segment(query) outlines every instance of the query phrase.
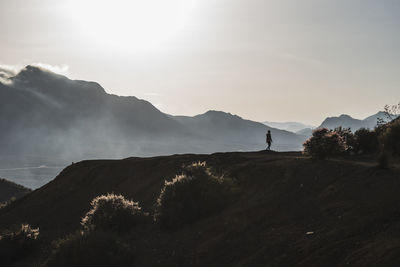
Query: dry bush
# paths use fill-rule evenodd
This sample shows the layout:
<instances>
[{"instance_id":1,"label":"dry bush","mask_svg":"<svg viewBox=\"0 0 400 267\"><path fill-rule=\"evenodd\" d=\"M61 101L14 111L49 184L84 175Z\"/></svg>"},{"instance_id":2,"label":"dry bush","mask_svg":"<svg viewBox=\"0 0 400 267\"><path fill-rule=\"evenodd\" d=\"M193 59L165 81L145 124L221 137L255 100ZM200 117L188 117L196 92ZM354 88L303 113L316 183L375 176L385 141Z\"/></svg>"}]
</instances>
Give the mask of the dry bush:
<instances>
[{"instance_id":1,"label":"dry bush","mask_svg":"<svg viewBox=\"0 0 400 267\"><path fill-rule=\"evenodd\" d=\"M138 202L125 199L123 195L108 194L96 197L91 202L92 207L82 220L81 223L85 231L99 230L123 232L128 231L131 227L144 222L148 219L148 215L142 212Z\"/></svg>"},{"instance_id":2,"label":"dry bush","mask_svg":"<svg viewBox=\"0 0 400 267\"><path fill-rule=\"evenodd\" d=\"M133 266L134 255L129 244L116 233L108 231L93 231L85 233L77 232L57 241L53 242L53 250L49 258L44 265L47 266L90 266Z\"/></svg>"},{"instance_id":3,"label":"dry bush","mask_svg":"<svg viewBox=\"0 0 400 267\"><path fill-rule=\"evenodd\" d=\"M39 233L39 228L33 228L28 224L21 224L21 225L12 229L3 231L0 236L0 254L1 264L4 264L4 266L10 266L16 262L24 259L36 253L40 246Z\"/></svg>"},{"instance_id":4,"label":"dry bush","mask_svg":"<svg viewBox=\"0 0 400 267\"><path fill-rule=\"evenodd\" d=\"M233 199L232 197L239 191L230 178L218 177L212 174L209 168L207 168L203 162L184 167L182 174L177 176L170 181L166 181L164 186L157 201L155 219L162 227L172 229L185 225L220 211Z\"/></svg>"}]
</instances>

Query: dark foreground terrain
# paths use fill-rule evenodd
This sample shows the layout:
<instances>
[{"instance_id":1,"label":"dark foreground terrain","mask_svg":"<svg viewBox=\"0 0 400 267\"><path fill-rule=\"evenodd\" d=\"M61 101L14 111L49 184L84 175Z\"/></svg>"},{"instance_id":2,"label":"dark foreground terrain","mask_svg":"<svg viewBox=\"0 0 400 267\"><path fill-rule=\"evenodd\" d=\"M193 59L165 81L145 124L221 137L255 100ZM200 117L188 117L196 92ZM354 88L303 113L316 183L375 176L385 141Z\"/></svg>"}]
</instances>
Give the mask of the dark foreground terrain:
<instances>
[{"instance_id":1,"label":"dark foreground terrain","mask_svg":"<svg viewBox=\"0 0 400 267\"><path fill-rule=\"evenodd\" d=\"M90 208L89 203L94 197L109 192L120 193L129 199L139 201L144 211L153 213L156 200L166 179L170 179L181 172L182 165L205 160L208 166L214 167L218 172L235 179L240 189L238 198L219 213L172 231L166 231L153 224L131 231L126 238L132 252L133 266L348 266L400 266L400 170L396 168L382 170L365 160L354 160L336 159L314 162L298 153L251 152L250 153L220 153L209 155L178 155L149 158L130 158L122 160L105 160L85 161L69 166L53 181L0 210L0 228L19 223L27 223L40 228L41 251L19 263L21 266L43 262L51 251L51 242L81 229L80 220Z\"/></svg>"}]
</instances>

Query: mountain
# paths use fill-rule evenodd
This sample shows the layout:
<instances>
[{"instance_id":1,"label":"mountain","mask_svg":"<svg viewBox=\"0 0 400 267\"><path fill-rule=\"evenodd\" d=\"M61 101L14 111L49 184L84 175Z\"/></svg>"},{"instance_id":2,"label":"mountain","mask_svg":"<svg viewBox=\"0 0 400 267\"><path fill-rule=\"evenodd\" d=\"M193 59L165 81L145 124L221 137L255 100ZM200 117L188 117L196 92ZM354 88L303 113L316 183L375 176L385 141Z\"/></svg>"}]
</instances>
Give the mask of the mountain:
<instances>
[{"instance_id":1,"label":"mountain","mask_svg":"<svg viewBox=\"0 0 400 267\"><path fill-rule=\"evenodd\" d=\"M135 97L125 97L109 94L97 83L78 80L71 80L64 76L56 74L35 66L27 66L6 82L0 82L0 167L0 175L2 168L14 168L40 166L44 165L57 167L88 158L121 158L131 156L149 156L182 153L209 153L219 151L247 151L265 148L265 132L271 129L273 138L273 149L282 151L293 150L300 150L304 138L293 133L272 128L256 122L250 121L228 113L212 111L193 117L173 116L161 112L150 103ZM37 179L34 184L23 184L35 188L43 184L49 180L40 181L40 175L35 173L31 180ZM15 176L7 178L17 181L28 181ZM60 170L54 167L54 172Z\"/></svg>"},{"instance_id":2,"label":"mountain","mask_svg":"<svg viewBox=\"0 0 400 267\"><path fill-rule=\"evenodd\" d=\"M379 112L362 120L358 119L355 119L348 115L344 114L343 114L338 117L329 117L325 119L319 127L324 128L333 129L338 127L341 126L345 128L350 128L353 132L361 128L366 128L373 129L377 125L378 119L378 118L386 120L386 116L384 112Z\"/></svg>"},{"instance_id":3,"label":"mountain","mask_svg":"<svg viewBox=\"0 0 400 267\"><path fill-rule=\"evenodd\" d=\"M128 250L136 266L355 266L397 266L400 260L398 231L400 226L399 213L400 193L399 169L377 169L374 162L355 158L319 161L315 162L298 152L274 152L263 151L242 153L218 153L210 155L178 155L149 158L130 158L122 160L94 160L75 163L65 169L51 182L0 210L0 228L5 228L12 224L29 223L34 227L39 227L41 249L27 260L44 262L52 244L60 244L59 238L68 238L68 234L74 233L81 228L80 221L90 207L90 201L98 195L113 192L139 202L144 212L154 213L154 205L166 180L170 180L182 171L182 165L203 161L226 177L232 177L237 183L238 199L226 206L222 211L178 228L174 231L163 230L152 222L146 227L133 227L131 231L113 236L117 240L127 240L123 248ZM86 250L79 247L70 254L64 254L64 257L77 257L79 251L96 251L105 242L100 240L100 244ZM107 253L111 263L120 254ZM89 258L96 254L85 253L82 257ZM20 262L20 266L30 266L25 262ZM91 244L83 241L80 246Z\"/></svg>"},{"instance_id":4,"label":"mountain","mask_svg":"<svg viewBox=\"0 0 400 267\"><path fill-rule=\"evenodd\" d=\"M315 128L314 126L308 125L302 123L296 122L272 122L266 121L262 124L275 128L292 132L296 133L297 132L303 129L308 128Z\"/></svg>"},{"instance_id":5,"label":"mountain","mask_svg":"<svg viewBox=\"0 0 400 267\"><path fill-rule=\"evenodd\" d=\"M0 107L2 116L0 118L0 128L2 132L2 146L14 151L18 148L27 151L37 153L48 153L52 150L59 152L59 147L69 148L65 151L83 148L82 153L87 153L95 155L100 152L106 153L109 147L112 153L126 146L126 142L119 144L120 140L153 140L161 132L168 136L184 132L183 126L158 110L148 102L134 97L121 97L107 94L101 86L94 82L76 81L70 80L63 76L48 72L37 67L28 66L17 75L11 78L12 83L8 85L2 85L0 89ZM30 138L32 142L25 142Z\"/></svg>"},{"instance_id":6,"label":"mountain","mask_svg":"<svg viewBox=\"0 0 400 267\"><path fill-rule=\"evenodd\" d=\"M17 199L31 192L31 190L25 187L12 182L7 180L3 179L0 178L0 203L3 202L9 201L13 199Z\"/></svg>"},{"instance_id":7,"label":"mountain","mask_svg":"<svg viewBox=\"0 0 400 267\"><path fill-rule=\"evenodd\" d=\"M296 134L301 135L308 137L312 135L312 133L313 129L311 128L306 128L302 129L296 132Z\"/></svg>"},{"instance_id":8,"label":"mountain","mask_svg":"<svg viewBox=\"0 0 400 267\"><path fill-rule=\"evenodd\" d=\"M212 141L216 146L220 146L219 151L240 150L244 151L257 150L265 146L265 135L268 130L270 130L272 134L274 143L273 148L279 151L301 150L302 136L298 136L290 132L269 127L260 123L243 119L236 115L219 111L208 111L206 113L192 117L182 116L175 116L174 118L179 122L186 126L193 132L203 137L207 137L209 141ZM220 144L224 144L223 148Z\"/></svg>"},{"instance_id":9,"label":"mountain","mask_svg":"<svg viewBox=\"0 0 400 267\"><path fill-rule=\"evenodd\" d=\"M381 111L377 113L366 118L361 120L359 119L355 119L348 115L343 114L338 117L330 117L326 118L318 128L323 128L334 129L338 127L350 128L354 132L361 128L366 128L371 129L375 128L379 118L385 121L389 121L385 113ZM305 128L294 132L298 135L304 136L307 138L312 135L313 128Z\"/></svg>"}]
</instances>

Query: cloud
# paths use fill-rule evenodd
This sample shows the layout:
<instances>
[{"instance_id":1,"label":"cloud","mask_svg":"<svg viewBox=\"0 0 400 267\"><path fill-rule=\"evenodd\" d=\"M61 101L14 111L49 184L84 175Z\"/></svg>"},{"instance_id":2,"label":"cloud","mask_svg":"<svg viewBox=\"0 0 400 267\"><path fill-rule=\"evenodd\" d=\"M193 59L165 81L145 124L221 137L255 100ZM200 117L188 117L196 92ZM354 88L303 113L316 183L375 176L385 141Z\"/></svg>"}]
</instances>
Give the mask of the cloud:
<instances>
[{"instance_id":1,"label":"cloud","mask_svg":"<svg viewBox=\"0 0 400 267\"><path fill-rule=\"evenodd\" d=\"M9 79L17 74L26 66L16 65L12 65L0 64L0 83L6 84L10 84L13 82ZM68 75L69 73L69 66L67 65L54 65L38 62L40 63L33 63L28 65L39 67L45 70L59 74L64 75Z\"/></svg>"},{"instance_id":2,"label":"cloud","mask_svg":"<svg viewBox=\"0 0 400 267\"><path fill-rule=\"evenodd\" d=\"M20 69L21 68L16 66L10 65L6 65L0 64L0 74L5 75L7 75L9 78L11 75L15 75Z\"/></svg>"},{"instance_id":3,"label":"cloud","mask_svg":"<svg viewBox=\"0 0 400 267\"><path fill-rule=\"evenodd\" d=\"M50 71L58 74L65 75L69 74L69 66L67 65L52 65L44 63L40 63L34 63L30 65L35 66L36 66Z\"/></svg>"},{"instance_id":4,"label":"cloud","mask_svg":"<svg viewBox=\"0 0 400 267\"><path fill-rule=\"evenodd\" d=\"M6 84L10 84L11 82L9 78L10 78L16 75L20 69L20 67L9 65L4 65L0 64L0 83Z\"/></svg>"}]
</instances>

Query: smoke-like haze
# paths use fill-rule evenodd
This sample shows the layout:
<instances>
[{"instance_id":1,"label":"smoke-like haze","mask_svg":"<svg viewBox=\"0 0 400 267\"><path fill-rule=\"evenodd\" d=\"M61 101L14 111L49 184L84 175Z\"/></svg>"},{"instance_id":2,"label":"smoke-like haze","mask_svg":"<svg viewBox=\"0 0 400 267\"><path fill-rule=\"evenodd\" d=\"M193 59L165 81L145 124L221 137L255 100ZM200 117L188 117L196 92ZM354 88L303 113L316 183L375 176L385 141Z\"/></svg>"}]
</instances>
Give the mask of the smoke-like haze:
<instances>
[{"instance_id":1,"label":"smoke-like haze","mask_svg":"<svg viewBox=\"0 0 400 267\"><path fill-rule=\"evenodd\" d=\"M70 163L86 159L111 158L123 158L131 156L150 156L180 153L208 153L224 151L239 151L260 150L265 148L265 132L270 128L260 123L249 121L228 113L212 111L194 117L172 116L162 113L149 102L132 97L125 97L107 94L103 88L97 83L69 79L44 68L35 66L28 66L20 70L2 67L2 77L8 81L0 83L0 140L1 152L0 177L3 169L30 167L33 175L40 180L40 170L36 166L64 166ZM289 132L273 129L274 150L299 150L304 138ZM30 187L38 187L52 177L44 174L47 178L40 182L30 183L24 180L23 184ZM59 171L47 167L47 171ZM16 182L22 182L15 176Z\"/></svg>"}]
</instances>

